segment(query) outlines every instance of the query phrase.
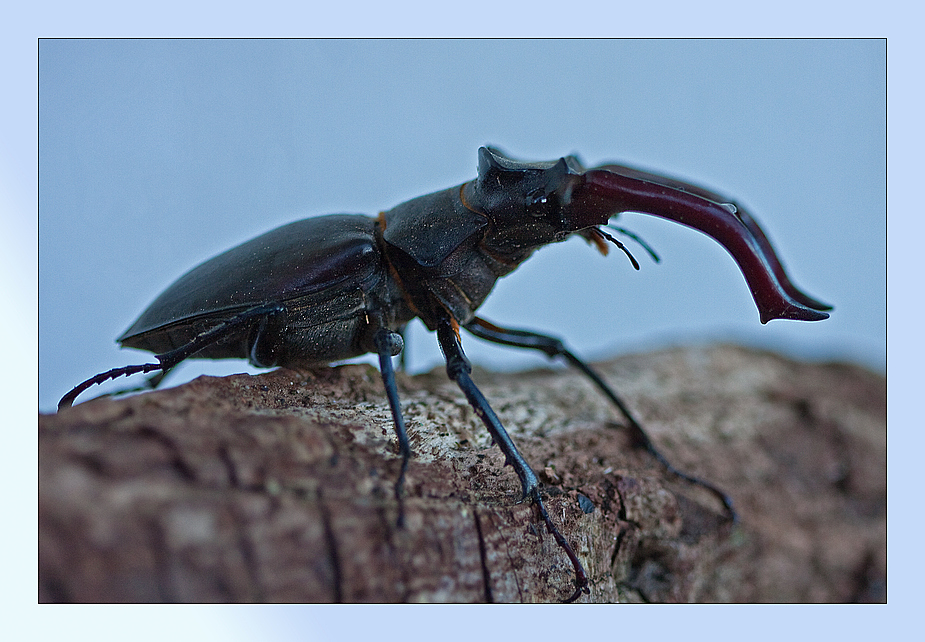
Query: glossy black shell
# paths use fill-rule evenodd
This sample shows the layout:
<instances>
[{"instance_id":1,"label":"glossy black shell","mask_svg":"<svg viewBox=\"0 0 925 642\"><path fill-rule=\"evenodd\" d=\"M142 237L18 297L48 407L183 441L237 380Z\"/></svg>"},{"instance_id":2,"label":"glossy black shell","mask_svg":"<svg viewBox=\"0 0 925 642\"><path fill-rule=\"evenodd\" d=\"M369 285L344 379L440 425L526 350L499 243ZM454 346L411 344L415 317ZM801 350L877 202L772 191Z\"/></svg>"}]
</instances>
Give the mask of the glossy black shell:
<instances>
[{"instance_id":1,"label":"glossy black shell","mask_svg":"<svg viewBox=\"0 0 925 642\"><path fill-rule=\"evenodd\" d=\"M229 250L190 270L165 290L118 340L124 346L162 353L183 346L199 334L252 307L268 303L283 303L286 313L272 317L272 325L261 334L274 343L263 347L276 353L276 363L259 365L295 365L327 362L356 356L369 351L366 312L371 302L388 311L392 324L403 324L412 318L387 270L377 239L376 219L354 213L309 218L279 227ZM194 355L200 358L248 358L256 329L250 327Z\"/></svg>"}]
</instances>

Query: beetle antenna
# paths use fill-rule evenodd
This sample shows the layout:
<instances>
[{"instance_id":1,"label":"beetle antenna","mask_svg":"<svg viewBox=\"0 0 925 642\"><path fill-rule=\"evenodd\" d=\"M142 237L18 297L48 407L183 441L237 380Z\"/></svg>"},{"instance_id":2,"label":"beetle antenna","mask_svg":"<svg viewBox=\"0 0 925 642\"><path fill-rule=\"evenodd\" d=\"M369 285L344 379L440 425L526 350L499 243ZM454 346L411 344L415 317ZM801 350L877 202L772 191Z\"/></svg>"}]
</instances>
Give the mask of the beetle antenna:
<instances>
[{"instance_id":1,"label":"beetle antenna","mask_svg":"<svg viewBox=\"0 0 925 642\"><path fill-rule=\"evenodd\" d=\"M648 244L637 235L624 228L612 224L608 224L607 227L632 239L640 245L650 256L655 263L660 263L660 257Z\"/></svg>"},{"instance_id":2,"label":"beetle antenna","mask_svg":"<svg viewBox=\"0 0 925 642\"><path fill-rule=\"evenodd\" d=\"M599 228L595 228L596 233L616 245L619 249L623 251L629 259L636 270L640 270L640 266L635 258L624 244L606 232L605 232Z\"/></svg>"}]
</instances>

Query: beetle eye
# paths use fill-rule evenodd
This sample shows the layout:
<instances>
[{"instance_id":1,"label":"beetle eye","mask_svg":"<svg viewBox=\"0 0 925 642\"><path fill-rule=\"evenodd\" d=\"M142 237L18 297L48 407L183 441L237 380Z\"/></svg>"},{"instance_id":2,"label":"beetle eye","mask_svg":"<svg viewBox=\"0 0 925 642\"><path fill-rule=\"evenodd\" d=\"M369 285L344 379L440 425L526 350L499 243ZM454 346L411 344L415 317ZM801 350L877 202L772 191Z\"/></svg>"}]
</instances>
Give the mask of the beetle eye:
<instances>
[{"instance_id":1,"label":"beetle eye","mask_svg":"<svg viewBox=\"0 0 925 642\"><path fill-rule=\"evenodd\" d=\"M537 217L541 217L545 215L548 208L549 198L541 187L527 194L525 201L525 209L530 216Z\"/></svg>"}]
</instances>

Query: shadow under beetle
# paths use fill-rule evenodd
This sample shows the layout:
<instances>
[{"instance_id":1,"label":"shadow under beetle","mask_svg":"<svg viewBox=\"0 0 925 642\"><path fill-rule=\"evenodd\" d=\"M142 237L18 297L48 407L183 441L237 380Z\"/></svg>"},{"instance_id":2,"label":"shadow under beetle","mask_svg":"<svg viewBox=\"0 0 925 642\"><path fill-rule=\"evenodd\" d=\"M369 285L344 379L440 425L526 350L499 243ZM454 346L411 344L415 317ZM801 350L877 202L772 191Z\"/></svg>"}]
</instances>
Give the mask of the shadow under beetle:
<instances>
[{"instance_id":1,"label":"shadow under beetle","mask_svg":"<svg viewBox=\"0 0 925 642\"><path fill-rule=\"evenodd\" d=\"M435 332L446 361L448 377L458 385L521 480L523 499L533 500L549 532L575 568L575 590L567 602L589 592L588 578L578 557L547 514L537 478L470 377L471 366L461 347L460 327L487 341L541 351L551 358L563 357L591 380L623 414L642 445L673 474L712 491L735 520L731 500L715 486L674 469L658 451L620 398L590 367L569 351L560 340L530 331L503 328L474 315L500 277L507 275L541 246L579 234L606 255L609 241L625 252L638 270L638 264L622 243L601 228L620 212L631 211L659 216L702 231L722 244L740 267L764 322L777 318L813 321L827 318L830 307L800 292L790 281L766 236L750 214L723 196L683 182L620 165L607 165L585 170L574 155L547 162L521 162L508 158L495 148L479 148L478 179L408 201L375 217L341 214L306 219L285 225L232 249L192 269L161 294L119 339L120 345L154 352L158 362L113 369L81 383L62 398L58 409L68 407L86 388L120 376L159 371L149 382L154 388L168 371L187 358L247 358L255 366L300 368L376 352L402 459L395 492L402 524L402 486L411 452L400 405L391 358L403 350L402 328L416 316Z\"/></svg>"}]
</instances>

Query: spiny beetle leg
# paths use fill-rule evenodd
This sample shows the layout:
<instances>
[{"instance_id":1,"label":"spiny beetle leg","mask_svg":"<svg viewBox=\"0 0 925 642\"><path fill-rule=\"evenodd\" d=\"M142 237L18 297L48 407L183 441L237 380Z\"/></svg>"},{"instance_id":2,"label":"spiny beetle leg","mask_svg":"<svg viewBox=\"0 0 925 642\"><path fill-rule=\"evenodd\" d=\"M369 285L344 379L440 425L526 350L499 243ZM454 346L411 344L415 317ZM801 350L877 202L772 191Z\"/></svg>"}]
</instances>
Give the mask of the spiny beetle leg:
<instances>
[{"instance_id":1,"label":"spiny beetle leg","mask_svg":"<svg viewBox=\"0 0 925 642\"><path fill-rule=\"evenodd\" d=\"M101 373L85 381L75 387L62 397L58 404L58 410L71 407L75 399L83 392L94 385L101 384L108 380L139 373L146 373L163 368L161 364L149 363L113 369L104 373Z\"/></svg>"},{"instance_id":2,"label":"spiny beetle leg","mask_svg":"<svg viewBox=\"0 0 925 642\"><path fill-rule=\"evenodd\" d=\"M438 339L446 360L448 377L460 387L470 404L486 426L493 439L505 455L506 465L511 465L514 469L521 481L523 493L522 501L529 498L537 507L549 532L568 557L574 568L576 591L565 602L575 601L582 593L589 594L589 580L579 559L565 538L555 526L549 516L539 491L539 483L536 475L521 455L505 429L485 398L475 385L470 376L471 366L462 349L457 332L452 322L445 320L437 328Z\"/></svg>"},{"instance_id":3,"label":"spiny beetle leg","mask_svg":"<svg viewBox=\"0 0 925 642\"><path fill-rule=\"evenodd\" d=\"M446 360L448 377L456 383L465 395L469 403L488 429L494 443L498 445L505 456L505 465L512 465L522 484L522 493L521 502L531 497L539 482L535 474L521 455L490 405L470 377L471 365L463 351L457 335L451 324L438 326L438 339Z\"/></svg>"},{"instance_id":4,"label":"spiny beetle leg","mask_svg":"<svg viewBox=\"0 0 925 642\"><path fill-rule=\"evenodd\" d=\"M156 356L165 369L173 367L208 346L218 342L228 337L235 332L239 331L242 327L256 319L262 320L269 316L284 312L285 308L281 303L269 303L249 308L230 319L199 335L183 346L172 351Z\"/></svg>"},{"instance_id":5,"label":"spiny beetle leg","mask_svg":"<svg viewBox=\"0 0 925 642\"><path fill-rule=\"evenodd\" d=\"M93 398L112 397L116 397L128 394L145 392L157 389L162 382L172 369L162 369L145 378L142 384L135 386L122 388L114 391L101 394ZM160 365L158 364L149 364L152 365Z\"/></svg>"},{"instance_id":6,"label":"spiny beetle leg","mask_svg":"<svg viewBox=\"0 0 925 642\"><path fill-rule=\"evenodd\" d=\"M172 351L156 355L158 362L117 368L97 375L81 383L59 400L58 409L69 408L81 393L92 386L100 384L110 379L158 370L165 374L174 367L200 350L225 338L256 318L261 318L281 312L285 309L281 304L273 303L253 307L199 335L186 344ZM160 384L159 379L153 385Z\"/></svg>"},{"instance_id":7,"label":"spiny beetle leg","mask_svg":"<svg viewBox=\"0 0 925 642\"><path fill-rule=\"evenodd\" d=\"M538 489L534 489L532 496L533 500L539 511L548 531L553 537L557 543L564 551L572 564L576 574L576 590L571 596L563 601L565 603L571 603L578 599L582 593L586 594L590 594L589 584L587 576L580 561L575 553L564 537L554 525L539 494Z\"/></svg>"},{"instance_id":8,"label":"spiny beetle leg","mask_svg":"<svg viewBox=\"0 0 925 642\"><path fill-rule=\"evenodd\" d=\"M464 327L477 337L496 343L541 351L551 358L561 356L591 380L606 397L617 407L627 420L637 442L644 446L649 453L672 474L709 491L721 501L732 523L737 522L738 517L733 507L732 499L723 491L706 481L678 470L657 450L654 444L626 405L608 384L594 370L565 347L560 339L530 331L503 328L477 317Z\"/></svg>"},{"instance_id":9,"label":"spiny beetle leg","mask_svg":"<svg viewBox=\"0 0 925 642\"><path fill-rule=\"evenodd\" d=\"M410 446L400 405L392 361L392 357L402 350L403 342L401 335L380 327L373 336L373 341L379 358L380 370L390 407L402 461L399 476L394 486L395 495L398 506L398 517L397 524L400 529L404 524L403 484L411 453Z\"/></svg>"}]
</instances>

